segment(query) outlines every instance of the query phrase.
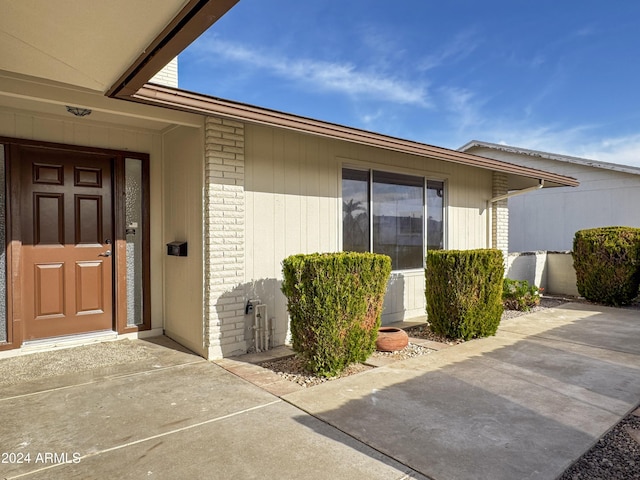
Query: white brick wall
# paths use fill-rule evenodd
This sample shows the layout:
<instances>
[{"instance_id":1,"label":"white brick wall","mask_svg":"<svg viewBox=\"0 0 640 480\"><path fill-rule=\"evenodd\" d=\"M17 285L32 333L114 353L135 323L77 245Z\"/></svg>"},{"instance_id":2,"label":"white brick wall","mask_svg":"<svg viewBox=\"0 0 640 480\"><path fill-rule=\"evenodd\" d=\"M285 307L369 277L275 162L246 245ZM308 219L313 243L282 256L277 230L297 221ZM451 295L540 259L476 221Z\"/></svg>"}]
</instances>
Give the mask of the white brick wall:
<instances>
[{"instance_id":1,"label":"white brick wall","mask_svg":"<svg viewBox=\"0 0 640 480\"><path fill-rule=\"evenodd\" d=\"M178 57L176 57L168 63L163 69L158 72L155 76L150 79L150 83L153 83L176 88L178 87Z\"/></svg>"},{"instance_id":2,"label":"white brick wall","mask_svg":"<svg viewBox=\"0 0 640 480\"><path fill-rule=\"evenodd\" d=\"M205 336L208 348L208 358L215 359L246 352L245 325L245 300L243 284L245 276L244 266L245 230L244 157L244 124L208 116L205 125L206 130L205 137Z\"/></svg>"},{"instance_id":3,"label":"white brick wall","mask_svg":"<svg viewBox=\"0 0 640 480\"><path fill-rule=\"evenodd\" d=\"M504 199L493 203L492 208L492 248L496 248L502 250L505 262L508 256L508 225L509 221L508 200ZM492 197L496 197L508 193L507 183L507 174L499 172L493 172L493 186Z\"/></svg>"}]
</instances>

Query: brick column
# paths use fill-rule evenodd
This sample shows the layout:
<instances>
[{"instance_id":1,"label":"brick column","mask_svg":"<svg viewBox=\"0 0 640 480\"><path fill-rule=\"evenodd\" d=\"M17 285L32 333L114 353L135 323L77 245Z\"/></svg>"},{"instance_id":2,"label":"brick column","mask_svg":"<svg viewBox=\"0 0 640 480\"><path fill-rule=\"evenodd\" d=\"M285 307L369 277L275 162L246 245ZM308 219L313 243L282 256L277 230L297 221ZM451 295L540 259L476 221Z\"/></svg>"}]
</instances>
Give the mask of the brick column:
<instances>
[{"instance_id":1,"label":"brick column","mask_svg":"<svg viewBox=\"0 0 640 480\"><path fill-rule=\"evenodd\" d=\"M491 247L502 251L505 263L508 257L508 232L509 216L507 204L509 200L505 199L492 203L492 217L491 221L492 227L492 243ZM507 184L507 174L499 172L493 172L493 186L492 197L496 197L508 193Z\"/></svg>"},{"instance_id":2,"label":"brick column","mask_svg":"<svg viewBox=\"0 0 640 480\"><path fill-rule=\"evenodd\" d=\"M209 360L246 352L244 306L245 301L243 284L244 280L245 210L244 179L244 125L239 122L212 117L207 117L205 124L205 218L204 233L205 239L204 292L205 308L204 331Z\"/></svg>"}]
</instances>

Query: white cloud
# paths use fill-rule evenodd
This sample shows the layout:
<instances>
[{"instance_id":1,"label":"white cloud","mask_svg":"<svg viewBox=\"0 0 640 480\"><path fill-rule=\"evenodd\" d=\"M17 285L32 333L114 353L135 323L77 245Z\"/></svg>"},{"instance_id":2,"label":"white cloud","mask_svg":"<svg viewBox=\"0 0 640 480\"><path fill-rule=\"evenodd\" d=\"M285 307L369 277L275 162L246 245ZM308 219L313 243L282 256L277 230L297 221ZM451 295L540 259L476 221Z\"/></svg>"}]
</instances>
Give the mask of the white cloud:
<instances>
[{"instance_id":1,"label":"white cloud","mask_svg":"<svg viewBox=\"0 0 640 480\"><path fill-rule=\"evenodd\" d=\"M215 37L207 42L201 42L198 49L202 60L206 60L206 56L211 55L274 74L280 77L300 83L305 87L340 93L353 96L374 98L378 100L427 108L431 106L426 85L407 82L388 74L362 70L350 63L330 62L312 59L294 59L219 39Z\"/></svg>"},{"instance_id":2,"label":"white cloud","mask_svg":"<svg viewBox=\"0 0 640 480\"><path fill-rule=\"evenodd\" d=\"M370 128L371 126L376 124L376 122L382 118L385 118L385 114L382 109L378 109L373 112L364 113L359 116L361 122Z\"/></svg>"},{"instance_id":3,"label":"white cloud","mask_svg":"<svg viewBox=\"0 0 640 480\"><path fill-rule=\"evenodd\" d=\"M582 148L583 154L586 158L590 158L608 162L640 167L640 134L633 134L635 135L624 136L613 138L607 138L591 144L584 145Z\"/></svg>"},{"instance_id":4,"label":"white cloud","mask_svg":"<svg viewBox=\"0 0 640 480\"><path fill-rule=\"evenodd\" d=\"M457 131L462 132L478 127L486 123L486 119L482 114L482 107L487 101L478 98L475 92L465 88L455 87L442 87L439 91L442 95L442 109L447 112L450 124L455 127Z\"/></svg>"},{"instance_id":5,"label":"white cloud","mask_svg":"<svg viewBox=\"0 0 640 480\"><path fill-rule=\"evenodd\" d=\"M482 132L474 132L473 139L553 153L573 156L619 164L640 167L640 133L610 138L594 138L594 133L598 127L589 125L583 125L571 128L563 128L557 125L535 126L515 125L505 126L491 125ZM459 144L463 144L473 138L468 138Z\"/></svg>"},{"instance_id":6,"label":"white cloud","mask_svg":"<svg viewBox=\"0 0 640 480\"><path fill-rule=\"evenodd\" d=\"M455 35L452 40L439 49L441 50L428 56L418 63L418 68L424 71L436 68L446 63L454 63L464 59L472 53L477 47L479 42L477 33L473 30L466 30Z\"/></svg>"}]
</instances>

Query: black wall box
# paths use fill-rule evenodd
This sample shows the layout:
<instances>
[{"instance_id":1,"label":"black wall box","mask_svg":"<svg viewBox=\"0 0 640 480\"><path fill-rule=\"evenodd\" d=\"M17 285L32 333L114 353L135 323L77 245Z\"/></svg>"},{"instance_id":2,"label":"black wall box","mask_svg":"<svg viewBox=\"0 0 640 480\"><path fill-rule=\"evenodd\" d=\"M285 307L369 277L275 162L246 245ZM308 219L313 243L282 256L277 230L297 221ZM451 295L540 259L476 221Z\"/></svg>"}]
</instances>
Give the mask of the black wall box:
<instances>
[{"instance_id":1,"label":"black wall box","mask_svg":"<svg viewBox=\"0 0 640 480\"><path fill-rule=\"evenodd\" d=\"M175 241L167 244L167 255L172 256L187 256L187 242L179 242Z\"/></svg>"}]
</instances>

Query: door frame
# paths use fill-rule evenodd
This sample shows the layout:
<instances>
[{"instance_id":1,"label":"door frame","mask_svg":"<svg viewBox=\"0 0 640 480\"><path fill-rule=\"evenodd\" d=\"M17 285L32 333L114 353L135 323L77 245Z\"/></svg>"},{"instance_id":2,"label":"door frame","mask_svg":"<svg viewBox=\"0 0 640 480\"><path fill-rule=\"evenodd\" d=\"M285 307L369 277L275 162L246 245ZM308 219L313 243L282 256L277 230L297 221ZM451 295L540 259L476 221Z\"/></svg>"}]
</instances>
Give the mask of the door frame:
<instances>
[{"instance_id":1,"label":"door frame","mask_svg":"<svg viewBox=\"0 0 640 480\"><path fill-rule=\"evenodd\" d=\"M112 158L112 202L114 238L113 244L114 254L113 277L113 303L112 307L113 317L112 329L119 334L132 333L151 329L150 294L150 224L149 155L144 153L54 143L4 137L0 137L0 145L4 146L5 167L6 229L6 256L7 342L0 344L0 350L19 348L23 342L23 324L22 303L28 292L24 292L21 256L22 240L20 222L12 220L20 217L20 173L18 151L19 146L35 146L54 150L106 155ZM125 219L125 160L128 158L142 161L142 246L142 269L143 299L142 304L143 318L141 325L127 326L126 224Z\"/></svg>"}]
</instances>

